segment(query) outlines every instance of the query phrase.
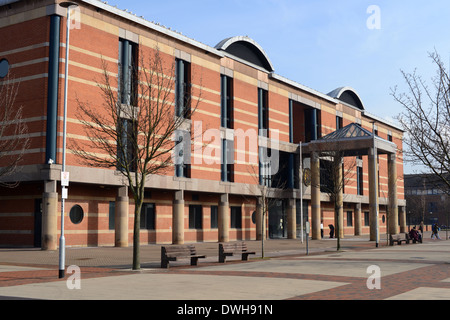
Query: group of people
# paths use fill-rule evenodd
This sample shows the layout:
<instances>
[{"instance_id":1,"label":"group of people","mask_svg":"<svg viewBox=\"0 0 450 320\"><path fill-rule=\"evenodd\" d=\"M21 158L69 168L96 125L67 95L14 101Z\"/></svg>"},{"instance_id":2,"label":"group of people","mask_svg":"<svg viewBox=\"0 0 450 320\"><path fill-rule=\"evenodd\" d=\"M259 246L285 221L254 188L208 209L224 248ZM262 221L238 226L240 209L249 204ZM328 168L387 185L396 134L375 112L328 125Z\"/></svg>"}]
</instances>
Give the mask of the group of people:
<instances>
[{"instance_id":1,"label":"group of people","mask_svg":"<svg viewBox=\"0 0 450 320\"><path fill-rule=\"evenodd\" d=\"M424 225L423 221L422 221L419 226L419 229L420 233L417 231L415 225L411 230L409 233L410 237L415 240L421 242L422 242L423 233L424 229ZM439 227L437 223L435 223L434 225L433 223L432 230L431 239L435 238L437 239L441 239L439 236L440 227Z\"/></svg>"},{"instance_id":2,"label":"group of people","mask_svg":"<svg viewBox=\"0 0 450 320\"><path fill-rule=\"evenodd\" d=\"M415 226L410 230L409 234L411 238L421 243L423 238L424 225L423 221L422 221L419 226L419 230L416 230L416 226ZM436 222L432 227L432 232L431 239L436 238L436 239L440 239L439 234L440 228ZM328 226L330 230L330 238L333 238L335 229L333 225L332 224L328 225ZM324 234L323 233L323 219L321 222L321 237L323 238Z\"/></svg>"}]
</instances>

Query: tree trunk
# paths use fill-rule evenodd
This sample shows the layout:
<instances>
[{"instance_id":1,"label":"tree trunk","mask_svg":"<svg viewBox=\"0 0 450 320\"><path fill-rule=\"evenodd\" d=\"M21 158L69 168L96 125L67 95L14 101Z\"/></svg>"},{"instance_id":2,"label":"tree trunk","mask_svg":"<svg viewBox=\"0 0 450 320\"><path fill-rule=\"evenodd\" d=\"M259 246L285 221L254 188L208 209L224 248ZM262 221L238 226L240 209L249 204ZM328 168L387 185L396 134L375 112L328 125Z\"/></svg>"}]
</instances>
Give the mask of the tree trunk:
<instances>
[{"instance_id":1,"label":"tree trunk","mask_svg":"<svg viewBox=\"0 0 450 320\"><path fill-rule=\"evenodd\" d=\"M135 204L135 208L134 213L135 217L134 222L133 247L133 270L140 270L140 214L142 206L142 200L138 200Z\"/></svg>"}]
</instances>

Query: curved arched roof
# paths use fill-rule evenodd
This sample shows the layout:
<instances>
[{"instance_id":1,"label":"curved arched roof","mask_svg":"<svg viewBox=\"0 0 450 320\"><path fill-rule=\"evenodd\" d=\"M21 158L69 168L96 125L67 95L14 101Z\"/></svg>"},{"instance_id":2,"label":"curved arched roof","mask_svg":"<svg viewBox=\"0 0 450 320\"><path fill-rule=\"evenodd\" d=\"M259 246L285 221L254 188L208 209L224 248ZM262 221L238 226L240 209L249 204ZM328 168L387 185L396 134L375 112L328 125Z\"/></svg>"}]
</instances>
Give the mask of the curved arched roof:
<instances>
[{"instance_id":1,"label":"curved arched roof","mask_svg":"<svg viewBox=\"0 0 450 320\"><path fill-rule=\"evenodd\" d=\"M265 52L262 48L257 42L250 38L246 36L236 36L229 38L225 39L218 43L215 47L217 50L221 50L231 54L239 58L261 67L270 72L274 71L273 65Z\"/></svg>"},{"instance_id":2,"label":"curved arched roof","mask_svg":"<svg viewBox=\"0 0 450 320\"><path fill-rule=\"evenodd\" d=\"M360 97L356 91L352 88L347 86L343 87L341 87L334 90L329 93L328 92L328 96L338 99L346 103L356 107L361 110L365 110L365 109L364 105Z\"/></svg>"}]
</instances>

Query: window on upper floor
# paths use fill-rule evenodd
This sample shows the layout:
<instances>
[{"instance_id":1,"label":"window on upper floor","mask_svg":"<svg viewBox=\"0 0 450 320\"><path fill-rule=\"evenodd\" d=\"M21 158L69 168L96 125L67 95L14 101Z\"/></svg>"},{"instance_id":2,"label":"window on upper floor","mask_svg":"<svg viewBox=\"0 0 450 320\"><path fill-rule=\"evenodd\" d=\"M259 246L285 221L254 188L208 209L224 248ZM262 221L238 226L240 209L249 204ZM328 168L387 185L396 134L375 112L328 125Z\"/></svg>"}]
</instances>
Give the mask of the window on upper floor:
<instances>
[{"instance_id":1,"label":"window on upper floor","mask_svg":"<svg viewBox=\"0 0 450 320\"><path fill-rule=\"evenodd\" d=\"M269 137L268 128L269 130L269 116L268 95L268 91L264 89L260 88L258 88L258 123L259 135L267 137Z\"/></svg>"},{"instance_id":2,"label":"window on upper floor","mask_svg":"<svg viewBox=\"0 0 450 320\"><path fill-rule=\"evenodd\" d=\"M137 93L137 81L138 59L138 45L128 40L123 39L119 39L119 70L118 87L119 99L121 104L128 105L136 105Z\"/></svg>"},{"instance_id":3,"label":"window on upper floor","mask_svg":"<svg viewBox=\"0 0 450 320\"><path fill-rule=\"evenodd\" d=\"M221 167L221 181L226 182L233 182L234 180L234 142L230 140L222 139L222 144Z\"/></svg>"},{"instance_id":4,"label":"window on upper floor","mask_svg":"<svg viewBox=\"0 0 450 320\"><path fill-rule=\"evenodd\" d=\"M343 117L339 116L336 116L336 131L342 128L343 128Z\"/></svg>"},{"instance_id":5,"label":"window on upper floor","mask_svg":"<svg viewBox=\"0 0 450 320\"><path fill-rule=\"evenodd\" d=\"M229 77L225 75L221 75L221 127L232 129L233 127L233 88L233 78Z\"/></svg>"},{"instance_id":6,"label":"window on upper floor","mask_svg":"<svg viewBox=\"0 0 450 320\"><path fill-rule=\"evenodd\" d=\"M191 99L191 65L189 62L176 58L175 74L176 78L175 85L175 112L177 116L183 118L190 119L191 113L191 107L190 103Z\"/></svg>"},{"instance_id":7,"label":"window on upper floor","mask_svg":"<svg viewBox=\"0 0 450 320\"><path fill-rule=\"evenodd\" d=\"M117 135L118 139L117 144L117 148L118 160L117 169L121 171L125 171L128 167L129 172L135 172L137 167L137 148L136 150L137 135L136 122L130 119L120 118L117 129L118 131Z\"/></svg>"}]
</instances>

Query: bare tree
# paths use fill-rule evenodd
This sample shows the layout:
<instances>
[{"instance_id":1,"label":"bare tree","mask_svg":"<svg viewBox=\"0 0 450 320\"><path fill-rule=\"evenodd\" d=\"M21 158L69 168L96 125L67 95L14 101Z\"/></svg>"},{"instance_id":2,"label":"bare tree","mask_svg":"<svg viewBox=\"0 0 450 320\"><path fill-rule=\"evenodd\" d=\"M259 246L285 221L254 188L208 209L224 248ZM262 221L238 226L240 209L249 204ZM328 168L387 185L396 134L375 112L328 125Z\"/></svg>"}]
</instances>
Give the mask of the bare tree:
<instances>
[{"instance_id":1,"label":"bare tree","mask_svg":"<svg viewBox=\"0 0 450 320\"><path fill-rule=\"evenodd\" d=\"M341 247L340 241L343 234L343 225L341 225L343 220L343 201L345 184L346 186L349 181L355 174L354 170L356 166L356 161L354 157L352 161L344 161L345 152L336 147L336 150L332 151L323 152L321 162L321 182L320 186L321 192L327 193L334 206L334 213L336 226L335 229L335 233L337 240L337 250L339 251Z\"/></svg>"},{"instance_id":2,"label":"bare tree","mask_svg":"<svg viewBox=\"0 0 450 320\"><path fill-rule=\"evenodd\" d=\"M13 188L17 186L19 182L7 182L7 177L17 171L19 165L22 161L26 150L29 148L30 142L27 136L28 131L26 123L22 120L23 112L23 106L16 106L16 99L19 88L19 84L9 77L0 80L0 167L0 179L5 181L0 181L0 185Z\"/></svg>"},{"instance_id":3,"label":"bare tree","mask_svg":"<svg viewBox=\"0 0 450 320\"><path fill-rule=\"evenodd\" d=\"M405 81L407 92L400 93L397 86L391 89L391 94L395 100L405 109L397 118L405 132L404 138L404 142L406 146L405 154L408 160L415 164L423 165L441 181L445 187L444 191L450 195L450 81L449 74L437 52L429 53L430 58L437 69L436 74L431 80L431 86L419 75L415 71L412 73L401 72Z\"/></svg>"},{"instance_id":4,"label":"bare tree","mask_svg":"<svg viewBox=\"0 0 450 320\"><path fill-rule=\"evenodd\" d=\"M261 230L259 230L261 234L261 255L264 260L265 252L264 241L265 243L267 225L266 223L270 209L274 208L284 197L284 190L287 186L287 181L283 180L280 174L281 171L287 167L287 164L280 163L279 158L279 151L276 149L268 161L267 153L270 148L264 147L259 147L259 169L257 173L253 164L248 167L248 171L253 180L254 185L249 185L249 190L255 193L259 202L261 213Z\"/></svg>"},{"instance_id":5,"label":"bare tree","mask_svg":"<svg viewBox=\"0 0 450 320\"><path fill-rule=\"evenodd\" d=\"M200 101L201 91L193 92L191 87L184 87L174 93L173 89L184 84L176 82L175 63L169 63L163 59L158 48L154 48L154 53L146 61L141 54L139 68L135 67L129 74L130 84L122 83L119 92L113 88L117 81L108 71L107 65L103 61L103 80L97 85L101 90L103 98L103 106L95 106L89 103L78 101L80 117L85 129L89 142L88 146L75 144L75 153L90 166L116 169L123 175L134 199L133 270L140 270L140 216L144 198L144 191L146 183L154 174L165 174L169 168L174 167L173 152L177 145L175 138L179 131L187 132L190 137L190 117L195 111ZM123 67L120 73L127 72ZM187 143L191 147L190 139Z\"/></svg>"}]
</instances>

